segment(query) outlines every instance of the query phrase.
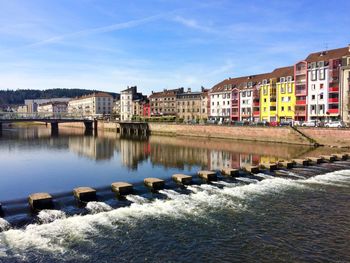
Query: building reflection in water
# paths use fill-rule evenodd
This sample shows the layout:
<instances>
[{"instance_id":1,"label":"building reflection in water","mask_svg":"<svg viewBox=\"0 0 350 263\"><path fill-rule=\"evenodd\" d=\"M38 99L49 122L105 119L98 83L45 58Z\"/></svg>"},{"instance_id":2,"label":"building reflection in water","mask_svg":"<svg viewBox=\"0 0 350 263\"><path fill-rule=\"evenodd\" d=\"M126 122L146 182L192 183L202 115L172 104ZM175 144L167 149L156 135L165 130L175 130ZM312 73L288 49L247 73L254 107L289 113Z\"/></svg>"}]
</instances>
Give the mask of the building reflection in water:
<instances>
[{"instance_id":1,"label":"building reflection in water","mask_svg":"<svg viewBox=\"0 0 350 263\"><path fill-rule=\"evenodd\" d=\"M149 138L131 137L120 137L117 133L104 131L99 133L98 136L84 136L84 130L79 129L61 128L58 137L51 137L50 129L43 126L41 128L35 127L14 129L11 133L7 133L0 139L1 147L7 143L9 147L26 147L30 148L45 147L48 149L66 149L80 156L83 156L95 161L110 160L118 155L122 165L136 171L142 162L148 161L155 166L161 166L167 168L174 168L183 169L186 167L190 168L195 166L203 168L216 170L225 167L237 168L247 164L251 164L255 165L259 163L275 162L279 159L289 159L297 157L307 153L314 148L309 147L277 144L267 144L252 142L227 141L217 139L153 136Z\"/></svg>"}]
</instances>

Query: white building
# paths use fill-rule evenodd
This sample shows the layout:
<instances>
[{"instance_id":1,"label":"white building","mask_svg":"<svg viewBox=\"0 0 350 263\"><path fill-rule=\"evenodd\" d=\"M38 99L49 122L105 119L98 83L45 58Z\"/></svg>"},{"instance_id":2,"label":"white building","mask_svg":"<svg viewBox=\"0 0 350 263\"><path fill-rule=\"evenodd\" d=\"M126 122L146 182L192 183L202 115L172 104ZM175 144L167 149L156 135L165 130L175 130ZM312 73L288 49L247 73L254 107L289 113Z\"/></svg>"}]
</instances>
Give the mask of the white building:
<instances>
[{"instance_id":1,"label":"white building","mask_svg":"<svg viewBox=\"0 0 350 263\"><path fill-rule=\"evenodd\" d=\"M27 108L27 112L29 113L33 113L38 111L38 105L51 102L67 102L71 99L69 98L53 98L49 99L26 99L24 103L25 104Z\"/></svg>"},{"instance_id":2,"label":"white building","mask_svg":"<svg viewBox=\"0 0 350 263\"><path fill-rule=\"evenodd\" d=\"M307 113L308 117L308 120L320 119L324 119L328 110L328 99L329 77L328 64L323 61L319 61L317 62L313 62L309 64L308 71L308 90L307 101L308 109Z\"/></svg>"},{"instance_id":3,"label":"white building","mask_svg":"<svg viewBox=\"0 0 350 263\"><path fill-rule=\"evenodd\" d=\"M68 106L66 102L49 102L47 103L46 103L38 105L37 109L38 113L51 113L58 114L67 113L67 106Z\"/></svg>"},{"instance_id":4,"label":"white building","mask_svg":"<svg viewBox=\"0 0 350 263\"><path fill-rule=\"evenodd\" d=\"M209 92L208 98L210 101L210 108L209 117L211 120L215 120L221 122L229 121L230 120L231 108L231 99L232 85L230 84L226 84L225 81L221 83L220 83L212 88Z\"/></svg>"},{"instance_id":5,"label":"white building","mask_svg":"<svg viewBox=\"0 0 350 263\"><path fill-rule=\"evenodd\" d=\"M113 106L113 96L107 93L99 92L97 93L93 93L89 95L84 96L73 99L68 102L68 113L70 114L84 116L89 116L96 117L111 114Z\"/></svg>"},{"instance_id":6,"label":"white building","mask_svg":"<svg viewBox=\"0 0 350 263\"><path fill-rule=\"evenodd\" d=\"M135 107L137 102L138 103L143 100L147 97L141 94L143 93L138 93L137 90L137 86L133 86L135 87L129 87L125 90L121 91L120 98L120 120L123 121L131 121L133 116L135 115L139 115L139 108Z\"/></svg>"}]
</instances>

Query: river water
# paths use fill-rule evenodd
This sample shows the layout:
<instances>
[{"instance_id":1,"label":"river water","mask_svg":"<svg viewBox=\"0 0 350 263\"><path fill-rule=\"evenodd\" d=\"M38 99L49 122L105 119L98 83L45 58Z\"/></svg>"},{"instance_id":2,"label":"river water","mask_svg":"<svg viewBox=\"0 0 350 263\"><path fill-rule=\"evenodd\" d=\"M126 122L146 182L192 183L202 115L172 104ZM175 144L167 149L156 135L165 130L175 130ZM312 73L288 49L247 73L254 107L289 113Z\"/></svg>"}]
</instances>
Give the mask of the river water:
<instances>
[{"instance_id":1,"label":"river water","mask_svg":"<svg viewBox=\"0 0 350 263\"><path fill-rule=\"evenodd\" d=\"M340 150L285 145L248 143L228 141L174 137L122 138L112 132L100 132L98 136L84 135L82 130L62 128L59 135L52 136L46 127L5 128L0 139L0 199L3 209L0 225L0 262L282 262L350 262L350 161L346 161L281 171L277 173L265 172L255 176L242 174L237 178L219 176L218 181L208 184L195 178L193 186L180 187L169 180L172 174L179 172L194 175L200 169L216 169L308 156L316 156ZM26 199L29 194L43 191L52 194L55 200L55 210L43 210L38 215L27 210ZM71 194L72 189L78 186L90 186L98 189L98 200L82 206L77 204ZM108 188L115 181L127 181L135 184L136 193L123 199L117 199ZM152 176L166 179L167 188L157 192L150 192L142 186L143 178Z\"/></svg>"}]
</instances>

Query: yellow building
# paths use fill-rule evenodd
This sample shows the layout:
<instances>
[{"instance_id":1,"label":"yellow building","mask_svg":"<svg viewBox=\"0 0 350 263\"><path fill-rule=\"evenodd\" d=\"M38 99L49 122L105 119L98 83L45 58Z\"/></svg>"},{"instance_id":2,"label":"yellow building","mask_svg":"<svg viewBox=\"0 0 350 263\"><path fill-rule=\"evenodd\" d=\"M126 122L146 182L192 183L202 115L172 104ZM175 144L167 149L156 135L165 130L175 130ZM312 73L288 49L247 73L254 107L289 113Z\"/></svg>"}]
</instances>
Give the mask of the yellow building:
<instances>
[{"instance_id":1,"label":"yellow building","mask_svg":"<svg viewBox=\"0 0 350 263\"><path fill-rule=\"evenodd\" d=\"M274 122L289 121L294 119L295 96L294 89L294 71L292 66L290 67L278 68L273 71L267 78L262 80L260 87L260 117L262 121Z\"/></svg>"}]
</instances>

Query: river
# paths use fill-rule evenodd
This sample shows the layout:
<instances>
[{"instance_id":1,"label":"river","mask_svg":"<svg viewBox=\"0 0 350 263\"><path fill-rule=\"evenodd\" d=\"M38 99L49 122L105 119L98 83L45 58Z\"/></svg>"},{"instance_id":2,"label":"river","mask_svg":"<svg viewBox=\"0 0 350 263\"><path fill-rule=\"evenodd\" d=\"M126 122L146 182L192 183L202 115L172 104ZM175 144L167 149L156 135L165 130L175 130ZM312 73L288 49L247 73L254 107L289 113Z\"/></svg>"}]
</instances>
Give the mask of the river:
<instances>
[{"instance_id":1,"label":"river","mask_svg":"<svg viewBox=\"0 0 350 263\"><path fill-rule=\"evenodd\" d=\"M294 168L290 171L282 170L278 173L266 172L255 175L242 174L237 178L220 176L214 183L205 183L195 176L197 171L203 169L217 170L226 167L238 168L243 165L340 152L340 149L314 148L302 146L174 137L152 136L148 138L122 138L113 132L101 131L97 136L85 135L82 130L65 128L60 129L59 135L51 136L50 130L43 126L5 128L0 139L0 198L3 208L0 226L0 262L228 262L350 262L350 161L341 161L333 164L327 163L316 166ZM35 192L47 192L53 195L56 209L33 213L28 209L27 200L28 195ZM72 189L79 186L90 186L98 191L98 200L85 205L77 204L72 195ZM110 183L124 181L135 184L136 194L117 199L110 190ZM141 182L147 177L165 178L167 187L159 192L149 192ZM170 177L175 173L194 175L194 184L183 187L171 182Z\"/></svg>"}]
</instances>

